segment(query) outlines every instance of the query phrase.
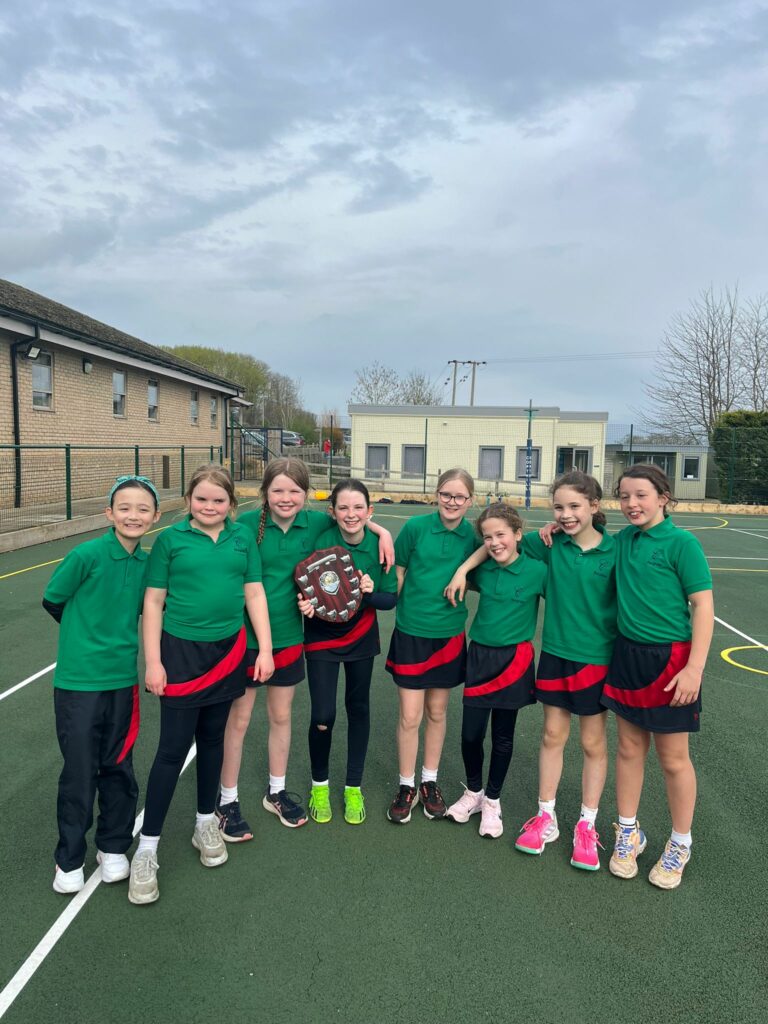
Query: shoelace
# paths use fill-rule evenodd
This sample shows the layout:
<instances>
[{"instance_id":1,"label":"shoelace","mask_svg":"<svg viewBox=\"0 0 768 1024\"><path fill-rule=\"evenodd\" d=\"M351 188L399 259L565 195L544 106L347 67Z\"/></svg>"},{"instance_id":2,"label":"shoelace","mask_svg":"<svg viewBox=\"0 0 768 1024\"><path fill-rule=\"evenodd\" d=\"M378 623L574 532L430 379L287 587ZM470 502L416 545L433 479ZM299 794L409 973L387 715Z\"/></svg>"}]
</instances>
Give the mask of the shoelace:
<instances>
[{"instance_id":1,"label":"shoelace","mask_svg":"<svg viewBox=\"0 0 768 1024\"><path fill-rule=\"evenodd\" d=\"M219 845L221 841L219 837L220 826L218 822L207 822L200 826L199 830L203 844L207 847Z\"/></svg>"},{"instance_id":2,"label":"shoelace","mask_svg":"<svg viewBox=\"0 0 768 1024\"><path fill-rule=\"evenodd\" d=\"M683 845L670 841L668 847L663 853L661 859L662 867L668 871L676 871L681 869L687 850Z\"/></svg>"},{"instance_id":3,"label":"shoelace","mask_svg":"<svg viewBox=\"0 0 768 1024\"><path fill-rule=\"evenodd\" d=\"M134 860L134 876L137 882L145 882L150 879L152 871L158 870L158 863L152 851L146 851L140 854L137 854Z\"/></svg>"},{"instance_id":4,"label":"shoelace","mask_svg":"<svg viewBox=\"0 0 768 1024\"><path fill-rule=\"evenodd\" d=\"M577 845L587 850L589 849L592 842L604 850L604 846L599 841L599 835L592 826L587 829L576 831L576 835Z\"/></svg>"},{"instance_id":5,"label":"shoelace","mask_svg":"<svg viewBox=\"0 0 768 1024\"><path fill-rule=\"evenodd\" d=\"M634 844L630 841L635 831L633 830L626 832L621 828L616 839L615 848L615 852L620 858L629 857L634 853Z\"/></svg>"},{"instance_id":6,"label":"shoelace","mask_svg":"<svg viewBox=\"0 0 768 1024\"><path fill-rule=\"evenodd\" d=\"M543 815L536 815L525 822L520 831L522 833L528 831L532 831L536 833L543 833L547 828L549 823L544 824Z\"/></svg>"}]
</instances>

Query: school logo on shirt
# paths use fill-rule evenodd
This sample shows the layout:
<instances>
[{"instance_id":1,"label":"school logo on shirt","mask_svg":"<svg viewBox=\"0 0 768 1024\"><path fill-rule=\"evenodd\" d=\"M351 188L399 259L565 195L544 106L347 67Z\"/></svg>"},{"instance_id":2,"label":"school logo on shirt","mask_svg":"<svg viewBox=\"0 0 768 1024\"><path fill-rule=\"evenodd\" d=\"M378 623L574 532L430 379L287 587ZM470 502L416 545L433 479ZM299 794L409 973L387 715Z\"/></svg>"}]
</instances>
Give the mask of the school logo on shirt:
<instances>
[{"instance_id":1,"label":"school logo on shirt","mask_svg":"<svg viewBox=\"0 0 768 1024\"><path fill-rule=\"evenodd\" d=\"M606 558L600 558L594 571L594 575L604 578L609 578L612 563L610 559Z\"/></svg>"},{"instance_id":2,"label":"school logo on shirt","mask_svg":"<svg viewBox=\"0 0 768 1024\"><path fill-rule=\"evenodd\" d=\"M524 601L526 594L525 587L519 586L514 589L512 596L512 600L519 602Z\"/></svg>"},{"instance_id":3,"label":"school logo on shirt","mask_svg":"<svg viewBox=\"0 0 768 1024\"><path fill-rule=\"evenodd\" d=\"M237 537L234 540L234 550L242 553L247 552L247 544L243 538Z\"/></svg>"},{"instance_id":4,"label":"school logo on shirt","mask_svg":"<svg viewBox=\"0 0 768 1024\"><path fill-rule=\"evenodd\" d=\"M656 548L649 559L647 564L651 566L661 567L665 567L667 563L663 551L660 549Z\"/></svg>"}]
</instances>

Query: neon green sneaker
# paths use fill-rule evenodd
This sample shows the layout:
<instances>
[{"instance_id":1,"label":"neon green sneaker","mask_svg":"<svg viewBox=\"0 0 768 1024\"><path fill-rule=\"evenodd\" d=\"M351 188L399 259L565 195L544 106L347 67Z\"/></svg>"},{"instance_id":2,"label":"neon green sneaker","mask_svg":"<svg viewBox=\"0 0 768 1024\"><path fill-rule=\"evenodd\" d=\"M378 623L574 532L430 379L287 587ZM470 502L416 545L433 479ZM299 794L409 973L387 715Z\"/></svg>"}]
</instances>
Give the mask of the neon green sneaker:
<instances>
[{"instance_id":1,"label":"neon green sneaker","mask_svg":"<svg viewBox=\"0 0 768 1024\"><path fill-rule=\"evenodd\" d=\"M332 811L329 794L329 785L313 786L311 788L311 793L309 803L309 812L312 819L318 823L327 823L331 821L332 817Z\"/></svg>"},{"instance_id":2,"label":"neon green sneaker","mask_svg":"<svg viewBox=\"0 0 768 1024\"><path fill-rule=\"evenodd\" d=\"M354 825L358 825L364 823L366 816L365 805L362 790L358 787L346 787L344 792L345 812L344 816L347 823Z\"/></svg>"}]
</instances>

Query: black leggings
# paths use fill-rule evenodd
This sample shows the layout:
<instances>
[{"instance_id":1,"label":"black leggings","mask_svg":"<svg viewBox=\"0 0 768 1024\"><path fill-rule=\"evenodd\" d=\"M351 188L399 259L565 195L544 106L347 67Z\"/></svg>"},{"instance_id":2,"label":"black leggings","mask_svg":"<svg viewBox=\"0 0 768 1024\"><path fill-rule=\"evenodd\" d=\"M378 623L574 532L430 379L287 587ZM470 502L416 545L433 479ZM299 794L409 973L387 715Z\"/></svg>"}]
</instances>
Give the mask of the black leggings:
<instances>
[{"instance_id":1,"label":"black leggings","mask_svg":"<svg viewBox=\"0 0 768 1024\"><path fill-rule=\"evenodd\" d=\"M329 758L336 713L337 688L340 662L308 660L307 665L308 679L311 701L311 718L308 735L312 777L316 781L326 781L329 776ZM348 726L346 785L357 787L361 785L368 744L370 728L370 712L369 695L374 658L367 659L345 663L345 703Z\"/></svg>"},{"instance_id":2,"label":"black leggings","mask_svg":"<svg viewBox=\"0 0 768 1024\"><path fill-rule=\"evenodd\" d=\"M491 717L492 744L487 786L484 791L489 799L499 799L512 757L517 710L497 709L464 706L462 726L462 754L465 766L468 790L479 792L482 788L482 774L484 758L484 743L488 722Z\"/></svg>"},{"instance_id":3,"label":"black leggings","mask_svg":"<svg viewBox=\"0 0 768 1024\"><path fill-rule=\"evenodd\" d=\"M208 814L214 812L223 758L224 734L232 700L201 707L176 708L166 700L161 702L160 737L158 749L149 775L142 832L145 836L160 836L183 764L194 739L197 746L197 809L199 813Z\"/></svg>"}]
</instances>

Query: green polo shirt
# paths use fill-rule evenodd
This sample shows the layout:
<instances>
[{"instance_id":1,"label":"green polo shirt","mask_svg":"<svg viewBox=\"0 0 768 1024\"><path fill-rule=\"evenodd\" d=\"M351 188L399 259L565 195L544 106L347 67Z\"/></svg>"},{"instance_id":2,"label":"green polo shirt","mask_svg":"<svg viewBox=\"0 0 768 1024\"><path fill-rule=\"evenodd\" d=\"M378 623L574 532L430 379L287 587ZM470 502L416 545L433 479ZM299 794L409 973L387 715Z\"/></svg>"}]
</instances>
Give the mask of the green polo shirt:
<instances>
[{"instance_id":1,"label":"green polo shirt","mask_svg":"<svg viewBox=\"0 0 768 1024\"><path fill-rule=\"evenodd\" d=\"M147 554L138 545L133 554L128 554L111 529L99 537L81 544L68 553L53 573L44 593L45 600L64 606L60 623L59 644L53 685L63 689L82 691L112 690L137 685L138 630L137 625L142 606L147 566Z\"/></svg>"},{"instance_id":2,"label":"green polo shirt","mask_svg":"<svg viewBox=\"0 0 768 1024\"><path fill-rule=\"evenodd\" d=\"M397 593L397 578L394 566L387 574L379 560L379 538L366 527L361 542L356 545L348 543L343 539L341 531L337 525L333 525L331 529L322 534L317 543L318 549L340 546L352 553L355 566L360 573L369 575L373 582L374 592L387 593Z\"/></svg>"},{"instance_id":3,"label":"green polo shirt","mask_svg":"<svg viewBox=\"0 0 768 1024\"><path fill-rule=\"evenodd\" d=\"M711 573L700 543L693 533L678 528L669 517L647 531L629 525L616 536L617 552L618 629L621 634L638 643L660 644L674 642L687 642L692 638L688 595L713 588Z\"/></svg>"},{"instance_id":4,"label":"green polo shirt","mask_svg":"<svg viewBox=\"0 0 768 1024\"><path fill-rule=\"evenodd\" d=\"M442 593L455 571L482 543L467 520L462 520L454 530L447 530L437 513L414 517L406 521L395 540L395 564L406 569L405 581L397 604L396 625L402 631L411 635L429 638L443 638L457 635L464 628L467 612L466 604L460 601L454 609Z\"/></svg>"},{"instance_id":5,"label":"green polo shirt","mask_svg":"<svg viewBox=\"0 0 768 1024\"><path fill-rule=\"evenodd\" d=\"M547 566L521 552L514 561L505 567L490 558L469 575L469 585L480 593L479 603L470 631L470 638L477 643L494 647L506 646L532 640L535 634L540 596L544 596L547 576Z\"/></svg>"},{"instance_id":6,"label":"green polo shirt","mask_svg":"<svg viewBox=\"0 0 768 1024\"><path fill-rule=\"evenodd\" d=\"M284 532L268 515L263 538L259 547L263 570L263 580L268 604L273 648L282 648L303 642L303 621L297 602L298 589L294 579L294 570L297 563L310 555L319 547L318 539L329 527L331 521L328 514L306 508L299 512L288 530ZM257 539L261 514L259 510L244 513L237 521ZM250 622L246 616L248 648L257 649L258 644Z\"/></svg>"},{"instance_id":7,"label":"green polo shirt","mask_svg":"<svg viewBox=\"0 0 768 1024\"><path fill-rule=\"evenodd\" d=\"M597 547L584 551L565 532L552 535L552 547L548 548L535 532L524 534L522 550L548 565L547 597L545 609L542 642L543 651L568 660L600 665L609 663L616 635L617 602L616 597L616 543L614 538L598 527L603 537Z\"/></svg>"},{"instance_id":8,"label":"green polo shirt","mask_svg":"<svg viewBox=\"0 0 768 1024\"><path fill-rule=\"evenodd\" d=\"M185 519L162 532L156 540L150 554L147 586L168 590L162 628L171 635L184 639L204 641L220 640L237 633L243 622L244 583L261 582L262 574L258 548L250 532L227 519L216 541L205 532L191 526L188 514Z\"/></svg>"}]
</instances>

